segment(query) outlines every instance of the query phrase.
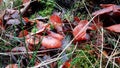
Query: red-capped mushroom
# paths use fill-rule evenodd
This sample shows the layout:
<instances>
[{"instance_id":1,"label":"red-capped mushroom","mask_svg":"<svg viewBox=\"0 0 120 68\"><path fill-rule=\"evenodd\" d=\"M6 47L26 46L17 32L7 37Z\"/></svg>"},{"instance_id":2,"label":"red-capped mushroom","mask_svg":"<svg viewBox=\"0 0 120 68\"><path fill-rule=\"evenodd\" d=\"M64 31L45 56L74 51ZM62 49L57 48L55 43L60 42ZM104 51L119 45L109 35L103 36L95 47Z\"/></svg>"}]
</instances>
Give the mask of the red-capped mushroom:
<instances>
[{"instance_id":1,"label":"red-capped mushroom","mask_svg":"<svg viewBox=\"0 0 120 68\"><path fill-rule=\"evenodd\" d=\"M53 48L60 48L62 45L61 41L50 36L44 36L41 43L43 47L44 46L46 48L50 48L48 49Z\"/></svg>"}]
</instances>

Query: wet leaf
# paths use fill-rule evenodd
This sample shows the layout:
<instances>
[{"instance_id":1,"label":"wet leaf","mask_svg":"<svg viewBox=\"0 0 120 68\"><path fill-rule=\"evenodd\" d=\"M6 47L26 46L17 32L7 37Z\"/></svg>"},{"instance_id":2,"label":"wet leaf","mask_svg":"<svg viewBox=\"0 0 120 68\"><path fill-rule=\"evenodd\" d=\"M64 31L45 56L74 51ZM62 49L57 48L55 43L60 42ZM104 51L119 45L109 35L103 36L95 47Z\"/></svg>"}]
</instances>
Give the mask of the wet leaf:
<instances>
[{"instance_id":1,"label":"wet leaf","mask_svg":"<svg viewBox=\"0 0 120 68\"><path fill-rule=\"evenodd\" d=\"M70 65L71 59L70 59L65 62L64 63L62 67L63 68L70 68L71 64Z\"/></svg>"},{"instance_id":2,"label":"wet leaf","mask_svg":"<svg viewBox=\"0 0 120 68\"><path fill-rule=\"evenodd\" d=\"M44 46L46 48L60 48L62 45L61 41L50 36L44 36L41 43L43 47Z\"/></svg>"},{"instance_id":3,"label":"wet leaf","mask_svg":"<svg viewBox=\"0 0 120 68\"><path fill-rule=\"evenodd\" d=\"M61 39L62 41L64 37L61 35L57 33L55 33L51 31L50 32L49 30L48 35L61 41Z\"/></svg>"},{"instance_id":4,"label":"wet leaf","mask_svg":"<svg viewBox=\"0 0 120 68\"><path fill-rule=\"evenodd\" d=\"M79 24L80 20L79 17L74 17L74 21L78 22Z\"/></svg>"},{"instance_id":5,"label":"wet leaf","mask_svg":"<svg viewBox=\"0 0 120 68\"><path fill-rule=\"evenodd\" d=\"M17 19L12 19L8 20L6 24L12 25L16 25L20 24L20 21Z\"/></svg>"},{"instance_id":6,"label":"wet leaf","mask_svg":"<svg viewBox=\"0 0 120 68\"><path fill-rule=\"evenodd\" d=\"M78 25L73 29L73 36L76 37L75 39L76 41L86 40L89 39L89 35L86 33L86 31L88 27L85 28L81 33L79 33L82 29L88 22L87 20L81 20ZM76 37L77 36L77 37Z\"/></svg>"},{"instance_id":7,"label":"wet leaf","mask_svg":"<svg viewBox=\"0 0 120 68\"><path fill-rule=\"evenodd\" d=\"M54 26L57 31L57 32L61 33L59 32L63 32L62 23L61 19L57 14L53 14L52 16L51 14L49 21L50 19L50 23Z\"/></svg>"},{"instance_id":8,"label":"wet leaf","mask_svg":"<svg viewBox=\"0 0 120 68\"><path fill-rule=\"evenodd\" d=\"M105 28L107 29L114 32L120 32L120 24L115 24L117 25L113 25Z\"/></svg>"},{"instance_id":9,"label":"wet leaf","mask_svg":"<svg viewBox=\"0 0 120 68\"><path fill-rule=\"evenodd\" d=\"M119 6L112 4L101 4L101 7L103 7L103 9L101 9L92 13L93 16L94 14L94 16L103 14L108 13L119 11L120 7L120 6Z\"/></svg>"},{"instance_id":10,"label":"wet leaf","mask_svg":"<svg viewBox=\"0 0 120 68\"><path fill-rule=\"evenodd\" d=\"M61 25L62 23L61 19L58 15L54 14L50 16L50 20L51 24L56 25Z\"/></svg>"},{"instance_id":11,"label":"wet leaf","mask_svg":"<svg viewBox=\"0 0 120 68\"><path fill-rule=\"evenodd\" d=\"M25 36L28 35L28 31L26 30L22 30L19 34L18 38L19 36L20 38Z\"/></svg>"}]
</instances>

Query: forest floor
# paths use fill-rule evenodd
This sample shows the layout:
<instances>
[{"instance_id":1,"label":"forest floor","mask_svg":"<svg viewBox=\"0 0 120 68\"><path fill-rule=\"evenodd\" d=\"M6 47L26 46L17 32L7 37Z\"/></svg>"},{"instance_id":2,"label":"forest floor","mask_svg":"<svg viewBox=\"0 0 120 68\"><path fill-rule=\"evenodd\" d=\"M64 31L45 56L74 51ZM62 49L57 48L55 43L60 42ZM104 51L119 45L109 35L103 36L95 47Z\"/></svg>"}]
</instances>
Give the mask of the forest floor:
<instances>
[{"instance_id":1,"label":"forest floor","mask_svg":"<svg viewBox=\"0 0 120 68\"><path fill-rule=\"evenodd\" d=\"M120 8L119 3L120 5L120 0L0 0L0 67L3 68L120 68Z\"/></svg>"}]
</instances>

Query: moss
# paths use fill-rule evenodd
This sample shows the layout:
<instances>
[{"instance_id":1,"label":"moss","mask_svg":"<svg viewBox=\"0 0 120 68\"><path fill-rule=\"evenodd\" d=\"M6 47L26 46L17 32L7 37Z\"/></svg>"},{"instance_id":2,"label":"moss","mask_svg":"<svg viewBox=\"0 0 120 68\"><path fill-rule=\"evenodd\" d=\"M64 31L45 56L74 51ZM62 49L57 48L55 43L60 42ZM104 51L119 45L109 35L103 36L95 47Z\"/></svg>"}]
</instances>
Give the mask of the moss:
<instances>
[{"instance_id":1,"label":"moss","mask_svg":"<svg viewBox=\"0 0 120 68\"><path fill-rule=\"evenodd\" d=\"M54 8L55 4L54 0L41 0L41 2L40 0L41 4L45 5L44 6L43 10L40 10L38 13L39 15L44 17L50 15L52 12Z\"/></svg>"}]
</instances>

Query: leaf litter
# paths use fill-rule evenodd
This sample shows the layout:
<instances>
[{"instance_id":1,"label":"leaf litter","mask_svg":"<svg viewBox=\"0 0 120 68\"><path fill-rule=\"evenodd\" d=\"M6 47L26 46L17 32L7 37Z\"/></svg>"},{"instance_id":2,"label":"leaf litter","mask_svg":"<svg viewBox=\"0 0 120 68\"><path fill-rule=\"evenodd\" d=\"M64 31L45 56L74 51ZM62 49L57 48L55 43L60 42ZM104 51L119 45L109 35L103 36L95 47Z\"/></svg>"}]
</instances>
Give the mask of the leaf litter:
<instances>
[{"instance_id":1,"label":"leaf litter","mask_svg":"<svg viewBox=\"0 0 120 68\"><path fill-rule=\"evenodd\" d=\"M17 61L18 63L19 57L16 55L14 55L12 53L17 53L22 57L19 64L21 68L25 67L38 66L43 62L41 61L47 61L48 59L52 59L57 58L62 51L66 46L67 44L69 44L72 39L75 38L71 45L67 50L72 50L72 45L78 43L77 49L84 49L86 45L81 46L79 45L86 44L90 44L92 48L93 46L95 49L96 50L91 50L88 52L92 55L95 54L97 58L101 58L99 56L100 54L95 52L99 51L96 49L99 48L104 42L103 47L104 45L103 51L103 55L106 56L110 56L113 50L113 47L109 46L113 44L107 44L107 43L102 41L101 35L100 35L98 30L99 30L102 28L107 31L110 31L110 33L114 33L112 32L119 33L120 31L119 26L120 26L119 22L120 12L120 6L113 4L101 4L99 5L103 8L92 13L92 16L96 16L95 17L91 23L89 25L88 23L90 22L86 19L83 20L77 16L74 16L74 19L72 20L63 19L61 15L59 13L55 12L48 17L43 17L39 16L38 18L30 19L29 18L29 13L33 12L27 10L34 10L30 7L35 5L30 3L39 3L39 1L35 0L36 1L28 0L22 0L23 4L20 6L25 6L22 8L18 8L21 10L13 9L6 9L4 14L2 15L0 15L0 29L3 30L7 31L8 29L13 28L13 29L8 31L7 33L5 32L1 32L1 34L0 34L2 38L9 38L6 40L12 43L8 45L13 47L12 48L7 50L2 50L0 49L4 54L6 53L10 53L10 51L12 56L13 56L12 59L14 62L12 61L12 64L9 64L5 65L5 68L17 68L19 67ZM70 68L72 64L71 63L73 59L73 58L69 59L65 59L62 64L61 66L63 66L60 68ZM42 67L46 67L55 68L58 64L56 61L55 62L51 62L47 65L42 66ZM115 63L116 61L119 65L120 63L120 58L115 58ZM21 41L13 41L10 37L19 39ZM37 51L43 51L45 50L49 50L51 51L46 51L41 53L37 53ZM64 52L65 57L63 58L68 58L66 52ZM65 38L69 36L72 38L67 39ZM34 26L35 31L32 32L33 28ZM26 52L26 54L22 54L22 52ZM73 64L72 68L76 67ZM112 49L111 51L107 52L107 51L111 49ZM77 56L77 54L76 54L72 56ZM95 40L94 44L93 41L91 40ZM34 52L30 54L29 53L29 52ZM84 30L83 28L86 26L86 27ZM50 50L52 49L57 49L55 50ZM86 24L88 24L88 25L87 27ZM0 0L0 4L1 2L1 0ZM16 46L11 46L14 45ZM82 29L82 33L81 31Z\"/></svg>"}]
</instances>

